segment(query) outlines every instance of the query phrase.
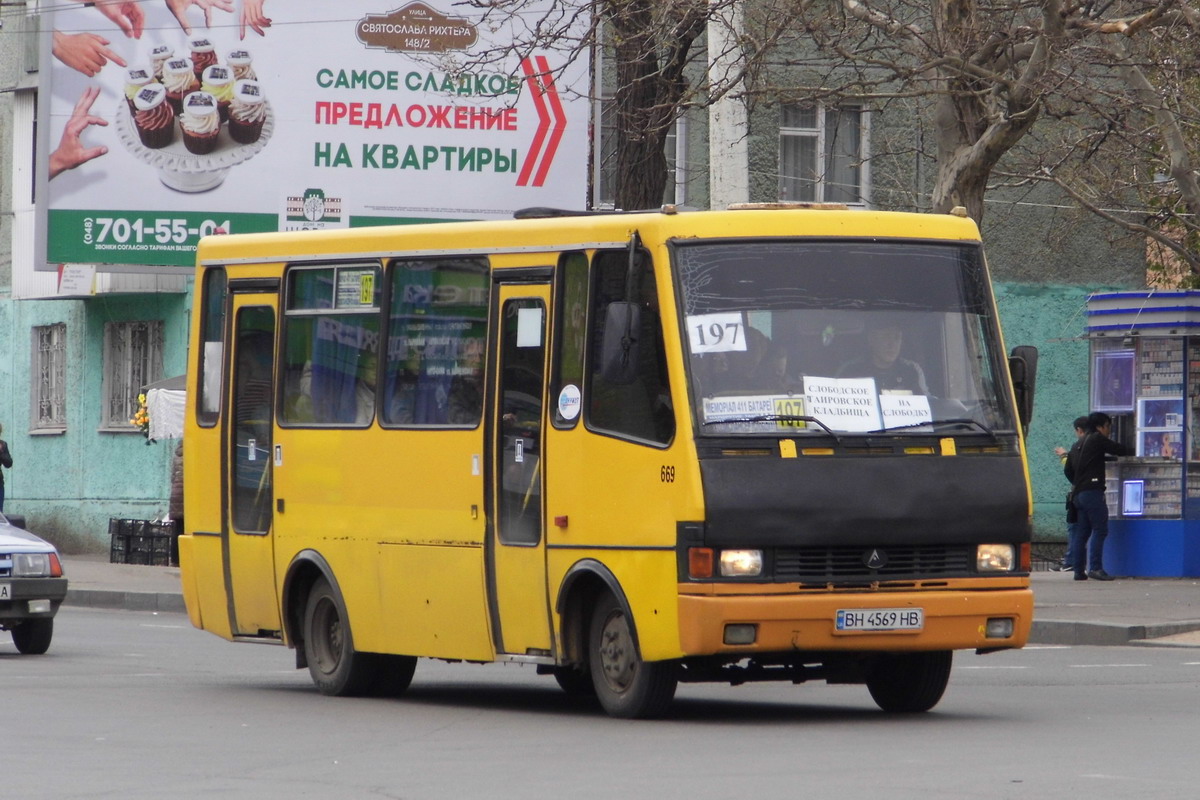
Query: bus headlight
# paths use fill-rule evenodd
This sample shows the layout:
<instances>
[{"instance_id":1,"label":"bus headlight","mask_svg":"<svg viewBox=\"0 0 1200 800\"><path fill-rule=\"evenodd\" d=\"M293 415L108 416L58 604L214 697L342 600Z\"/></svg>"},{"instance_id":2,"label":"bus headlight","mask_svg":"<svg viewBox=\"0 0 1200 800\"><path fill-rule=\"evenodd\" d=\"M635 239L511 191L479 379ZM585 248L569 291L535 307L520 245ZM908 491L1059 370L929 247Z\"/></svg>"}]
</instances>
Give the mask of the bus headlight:
<instances>
[{"instance_id":1,"label":"bus headlight","mask_svg":"<svg viewBox=\"0 0 1200 800\"><path fill-rule=\"evenodd\" d=\"M726 577L751 577L761 575L763 566L762 550L723 550L720 555L719 567L721 576Z\"/></svg>"},{"instance_id":2,"label":"bus headlight","mask_svg":"<svg viewBox=\"0 0 1200 800\"><path fill-rule=\"evenodd\" d=\"M1013 571L1015 567L1015 551L1013 546L1009 544L982 544L977 547L976 568L978 572L1004 572Z\"/></svg>"}]
</instances>

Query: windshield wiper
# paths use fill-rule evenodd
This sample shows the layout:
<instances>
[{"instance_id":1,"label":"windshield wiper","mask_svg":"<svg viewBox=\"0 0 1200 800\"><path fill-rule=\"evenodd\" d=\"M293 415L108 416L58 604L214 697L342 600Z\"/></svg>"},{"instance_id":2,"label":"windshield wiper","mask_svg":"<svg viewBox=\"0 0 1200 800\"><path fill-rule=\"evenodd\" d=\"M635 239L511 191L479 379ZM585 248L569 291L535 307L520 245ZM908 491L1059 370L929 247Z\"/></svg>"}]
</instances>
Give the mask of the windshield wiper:
<instances>
[{"instance_id":1,"label":"windshield wiper","mask_svg":"<svg viewBox=\"0 0 1200 800\"><path fill-rule=\"evenodd\" d=\"M997 435L989 428L973 418L948 418L946 419L934 420L887 427L871 431L869 433L883 433L920 427L944 425L964 425L976 427L993 439L997 439Z\"/></svg>"},{"instance_id":2,"label":"windshield wiper","mask_svg":"<svg viewBox=\"0 0 1200 800\"><path fill-rule=\"evenodd\" d=\"M838 434L821 421L815 417L806 415L774 414L768 414L704 421L703 426L738 423L777 422L781 421L790 422L804 422L813 423L820 427L825 433L831 436L841 445L841 440Z\"/></svg>"}]
</instances>

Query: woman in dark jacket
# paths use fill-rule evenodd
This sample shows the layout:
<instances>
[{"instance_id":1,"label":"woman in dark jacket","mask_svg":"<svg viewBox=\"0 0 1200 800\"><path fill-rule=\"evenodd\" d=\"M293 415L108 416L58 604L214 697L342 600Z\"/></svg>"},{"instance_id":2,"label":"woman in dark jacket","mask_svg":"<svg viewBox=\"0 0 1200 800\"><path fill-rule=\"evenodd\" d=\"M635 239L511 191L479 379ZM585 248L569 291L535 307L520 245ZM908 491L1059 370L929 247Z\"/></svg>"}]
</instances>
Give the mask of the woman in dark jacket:
<instances>
[{"instance_id":1,"label":"woman in dark jacket","mask_svg":"<svg viewBox=\"0 0 1200 800\"><path fill-rule=\"evenodd\" d=\"M1072 528L1070 547L1074 560L1074 580L1091 579L1105 581L1114 579L1103 568L1103 549L1108 529L1108 511L1105 498L1105 462L1108 457L1130 455L1129 449L1109 438L1112 418L1101 412L1094 412L1088 416L1087 432L1077 440L1068 453L1063 472L1072 483L1073 503L1078 512L1077 524Z\"/></svg>"}]
</instances>

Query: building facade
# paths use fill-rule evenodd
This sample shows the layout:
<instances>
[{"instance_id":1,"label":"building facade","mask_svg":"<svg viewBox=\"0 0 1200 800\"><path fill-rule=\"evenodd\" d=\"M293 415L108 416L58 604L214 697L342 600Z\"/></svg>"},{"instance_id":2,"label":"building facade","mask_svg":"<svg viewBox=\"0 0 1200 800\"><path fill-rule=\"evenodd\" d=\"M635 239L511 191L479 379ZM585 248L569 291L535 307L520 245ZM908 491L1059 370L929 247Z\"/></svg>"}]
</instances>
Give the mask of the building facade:
<instances>
[{"instance_id":1,"label":"building facade","mask_svg":"<svg viewBox=\"0 0 1200 800\"><path fill-rule=\"evenodd\" d=\"M25 515L31 527L72 553L107 548L107 521L113 517L154 518L167 515L173 442L150 444L131 422L142 386L185 371L192 279L178 270L111 271L121 267L69 265L58 273L34 271L34 222L38 212L35 121L40 89L37 20L30 7L6 6L0 35L16 46L0 48L0 420L16 464L6 475L6 510ZM984 234L1008 344L1035 344L1040 351L1037 411L1028 440L1040 534L1060 536L1064 482L1053 447L1070 442L1072 419L1087 410L1087 344L1081 338L1087 295L1094 290L1144 286L1145 260L1140 243L1121 238L1099 222L1048 196L989 199ZM916 155L932 137L929 118L901 104L887 105L760 102L744 114L746 201L840 202L882 209L921 210L933 163ZM689 111L670 138L673 173L668 200L690 207L706 208L714 194L708 180L713 163L730 156L725 148L710 148L711 131L707 114ZM604 204L605 124L595 124L598 168L591 204Z\"/></svg>"}]
</instances>

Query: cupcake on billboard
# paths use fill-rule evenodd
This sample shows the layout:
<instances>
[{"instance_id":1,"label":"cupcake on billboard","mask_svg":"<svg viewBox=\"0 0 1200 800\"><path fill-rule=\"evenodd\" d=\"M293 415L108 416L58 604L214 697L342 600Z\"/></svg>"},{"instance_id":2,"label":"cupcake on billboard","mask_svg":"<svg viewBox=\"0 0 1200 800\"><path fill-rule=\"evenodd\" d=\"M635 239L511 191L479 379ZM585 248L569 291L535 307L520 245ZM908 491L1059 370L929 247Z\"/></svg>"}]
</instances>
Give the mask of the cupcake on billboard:
<instances>
[{"instance_id":1,"label":"cupcake on billboard","mask_svg":"<svg viewBox=\"0 0 1200 800\"><path fill-rule=\"evenodd\" d=\"M175 133L175 114L166 97L167 89L159 83L151 83L141 89L134 99L136 110L134 117L134 124L141 142L146 148L157 149L165 147L173 142Z\"/></svg>"},{"instance_id":2,"label":"cupcake on billboard","mask_svg":"<svg viewBox=\"0 0 1200 800\"><path fill-rule=\"evenodd\" d=\"M233 78L235 82L239 80L257 80L257 76L253 67L251 54L246 49L238 49L230 52L227 57L226 64L233 72Z\"/></svg>"},{"instance_id":3,"label":"cupcake on billboard","mask_svg":"<svg viewBox=\"0 0 1200 800\"><path fill-rule=\"evenodd\" d=\"M229 112L228 131L233 140L242 144L249 144L259 141L267 114L267 107L260 83L254 80L238 80L235 85Z\"/></svg>"},{"instance_id":4,"label":"cupcake on billboard","mask_svg":"<svg viewBox=\"0 0 1200 800\"><path fill-rule=\"evenodd\" d=\"M183 111L180 121L184 144L188 151L197 155L205 155L211 153L216 147L220 129L220 120L217 101L211 94L201 91L196 91L184 98Z\"/></svg>"},{"instance_id":5,"label":"cupcake on billboard","mask_svg":"<svg viewBox=\"0 0 1200 800\"><path fill-rule=\"evenodd\" d=\"M200 85L195 76L193 64L189 58L178 58L167 61L164 66L163 83L167 90L167 98L177 116L182 114L184 97L199 89Z\"/></svg>"},{"instance_id":6,"label":"cupcake on billboard","mask_svg":"<svg viewBox=\"0 0 1200 800\"><path fill-rule=\"evenodd\" d=\"M200 91L210 93L217 101L220 118L223 123L228 121L229 107L233 97L234 84L230 68L218 64L206 68L203 75Z\"/></svg>"},{"instance_id":7,"label":"cupcake on billboard","mask_svg":"<svg viewBox=\"0 0 1200 800\"><path fill-rule=\"evenodd\" d=\"M197 81L201 81L205 69L218 63L215 47L207 37L196 37L189 40L188 45L191 52L191 58L195 75Z\"/></svg>"},{"instance_id":8,"label":"cupcake on billboard","mask_svg":"<svg viewBox=\"0 0 1200 800\"><path fill-rule=\"evenodd\" d=\"M166 62L174 58L174 49L170 46L165 44L154 47L150 52L150 59L151 69L155 80L161 82L163 78L163 70Z\"/></svg>"},{"instance_id":9,"label":"cupcake on billboard","mask_svg":"<svg viewBox=\"0 0 1200 800\"><path fill-rule=\"evenodd\" d=\"M142 88L154 82L152 67L139 65L126 68L125 95L130 112L136 113L134 98Z\"/></svg>"}]
</instances>

